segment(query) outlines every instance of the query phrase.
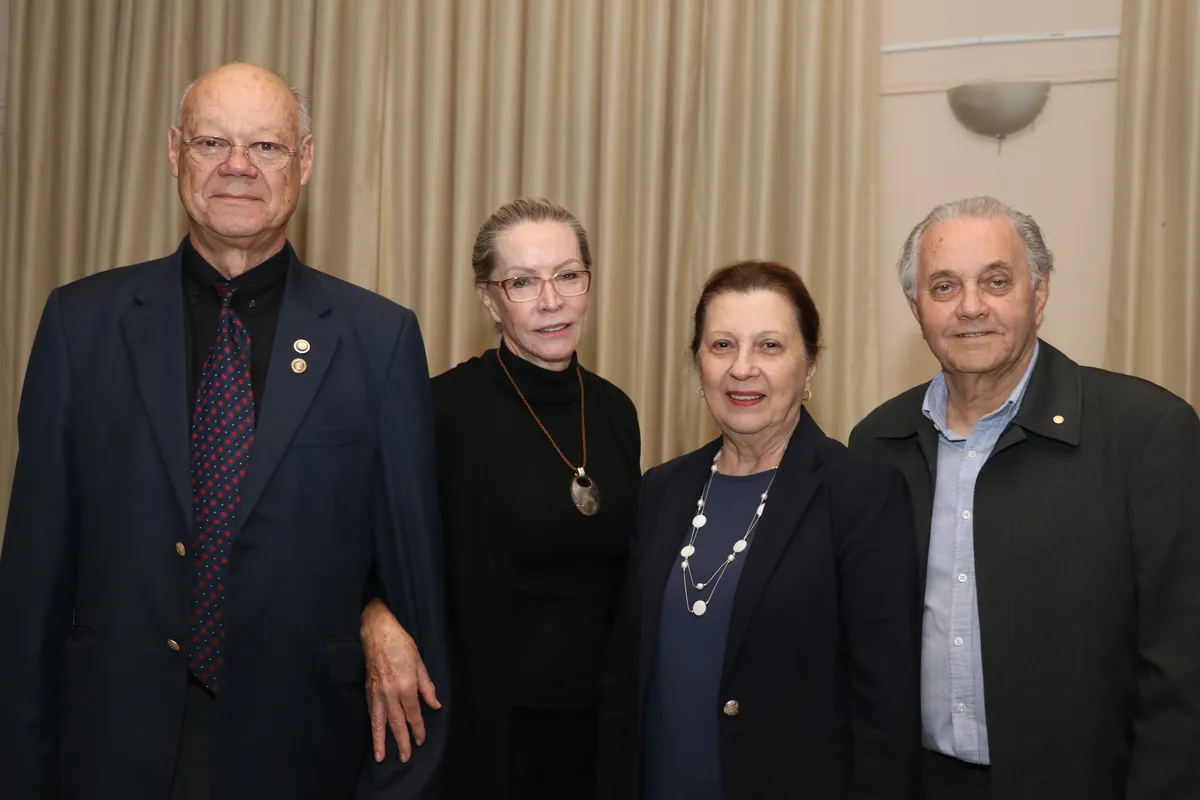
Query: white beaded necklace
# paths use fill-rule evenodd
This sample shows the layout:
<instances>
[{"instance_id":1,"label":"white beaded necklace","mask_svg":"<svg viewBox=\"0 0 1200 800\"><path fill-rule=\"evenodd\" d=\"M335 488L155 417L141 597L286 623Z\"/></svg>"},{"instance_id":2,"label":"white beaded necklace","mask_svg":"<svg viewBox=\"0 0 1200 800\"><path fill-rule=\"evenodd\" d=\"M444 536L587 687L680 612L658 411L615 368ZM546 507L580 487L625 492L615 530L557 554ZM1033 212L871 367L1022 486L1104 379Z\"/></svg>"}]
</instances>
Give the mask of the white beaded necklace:
<instances>
[{"instance_id":1,"label":"white beaded necklace","mask_svg":"<svg viewBox=\"0 0 1200 800\"><path fill-rule=\"evenodd\" d=\"M756 528L765 510L768 494L778 472L778 467L773 468L773 473L766 489L760 496L760 501L743 536L733 544L732 551L708 579L697 583L691 569L690 558L697 552L696 543L698 532L708 523L704 511L713 479L718 470L723 448L717 451L710 469L710 474L697 504L697 512L692 521L692 528L688 543L679 551L682 558L681 565L684 578L685 604L689 612L696 616L704 615L719 583L728 567L736 560L737 554L744 552L748 546L750 537ZM708 589L708 599L698 599L692 602L690 598L689 586L699 592Z\"/></svg>"}]
</instances>

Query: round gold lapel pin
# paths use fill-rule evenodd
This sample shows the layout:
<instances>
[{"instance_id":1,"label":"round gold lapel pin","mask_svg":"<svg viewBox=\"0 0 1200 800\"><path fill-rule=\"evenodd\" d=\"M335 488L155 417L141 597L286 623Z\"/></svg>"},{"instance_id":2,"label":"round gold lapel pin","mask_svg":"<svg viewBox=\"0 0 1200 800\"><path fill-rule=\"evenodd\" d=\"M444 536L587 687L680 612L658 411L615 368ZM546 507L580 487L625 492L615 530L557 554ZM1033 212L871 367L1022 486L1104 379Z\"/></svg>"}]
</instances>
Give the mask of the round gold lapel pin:
<instances>
[{"instance_id":1,"label":"round gold lapel pin","mask_svg":"<svg viewBox=\"0 0 1200 800\"><path fill-rule=\"evenodd\" d=\"M306 339L300 338L293 343L294 351L300 354L307 354L310 350L310 344Z\"/></svg>"},{"instance_id":2,"label":"round gold lapel pin","mask_svg":"<svg viewBox=\"0 0 1200 800\"><path fill-rule=\"evenodd\" d=\"M307 368L307 364L305 360L301 358L296 358L291 363L291 368L294 373L300 374L305 372Z\"/></svg>"}]
</instances>

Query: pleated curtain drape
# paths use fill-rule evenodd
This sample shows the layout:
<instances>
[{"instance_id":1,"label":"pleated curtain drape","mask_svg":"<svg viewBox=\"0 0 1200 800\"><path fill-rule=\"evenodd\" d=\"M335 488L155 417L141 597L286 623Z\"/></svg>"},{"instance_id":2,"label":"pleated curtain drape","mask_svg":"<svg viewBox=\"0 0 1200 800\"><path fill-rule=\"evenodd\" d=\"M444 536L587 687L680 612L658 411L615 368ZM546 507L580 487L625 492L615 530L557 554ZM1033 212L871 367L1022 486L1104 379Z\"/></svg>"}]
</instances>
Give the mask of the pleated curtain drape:
<instances>
[{"instance_id":1,"label":"pleated curtain drape","mask_svg":"<svg viewBox=\"0 0 1200 800\"><path fill-rule=\"evenodd\" d=\"M695 447L714 433L687 352L692 307L707 273L729 260L754 256L787 262L807 280L823 316L826 353L815 383L814 413L830 435L841 436L878 401L876 195L879 4L873 0L12 0L7 122L0 164L0 508L6 508L20 383L41 308L52 287L94 272L172 252L187 228L167 164L167 129L186 81L227 60L246 60L274 69L313 98L315 174L288 231L303 260L417 310L435 374L494 344L495 335L474 294L469 255L477 227L497 205L522 193L551 198L575 212L591 233L596 263L590 322L581 350L582 363L626 389L640 410L646 467Z\"/></svg>"},{"instance_id":2,"label":"pleated curtain drape","mask_svg":"<svg viewBox=\"0 0 1200 800\"><path fill-rule=\"evenodd\" d=\"M1128 0L1124 1L1118 76L1118 135L1112 265L1106 367L1140 376L1162 385L1200 407L1200 2L1189 0Z\"/></svg>"}]
</instances>

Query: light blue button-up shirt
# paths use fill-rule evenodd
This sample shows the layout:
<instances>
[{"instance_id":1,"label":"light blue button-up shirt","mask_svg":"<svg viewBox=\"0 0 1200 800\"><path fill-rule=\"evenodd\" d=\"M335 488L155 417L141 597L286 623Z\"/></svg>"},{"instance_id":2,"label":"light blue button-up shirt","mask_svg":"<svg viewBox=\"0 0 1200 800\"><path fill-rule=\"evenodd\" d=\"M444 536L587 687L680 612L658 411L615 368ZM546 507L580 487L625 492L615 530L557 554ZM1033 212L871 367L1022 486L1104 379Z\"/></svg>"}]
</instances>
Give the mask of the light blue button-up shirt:
<instances>
[{"instance_id":1,"label":"light blue button-up shirt","mask_svg":"<svg viewBox=\"0 0 1200 800\"><path fill-rule=\"evenodd\" d=\"M973 763L990 764L985 707L973 537L974 491L979 473L1006 428L1016 416L1037 358L1037 348L1019 384L1000 408L980 419L966 438L952 431L947 423L948 388L942 373L929 384L922 410L938 431L938 456L929 547L922 634L921 689L923 743L926 748Z\"/></svg>"}]
</instances>

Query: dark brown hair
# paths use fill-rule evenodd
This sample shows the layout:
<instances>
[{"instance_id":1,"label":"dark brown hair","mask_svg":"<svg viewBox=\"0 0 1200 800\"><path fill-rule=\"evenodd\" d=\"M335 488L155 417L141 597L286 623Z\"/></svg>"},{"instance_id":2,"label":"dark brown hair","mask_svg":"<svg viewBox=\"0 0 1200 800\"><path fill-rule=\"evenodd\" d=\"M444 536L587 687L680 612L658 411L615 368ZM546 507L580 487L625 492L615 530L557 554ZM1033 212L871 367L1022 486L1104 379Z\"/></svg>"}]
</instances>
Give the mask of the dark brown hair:
<instances>
[{"instance_id":1,"label":"dark brown hair","mask_svg":"<svg viewBox=\"0 0 1200 800\"><path fill-rule=\"evenodd\" d=\"M592 269L592 260L587 233L576 216L564 208L548 200L520 197L501 206L485 221L479 230L472 255L472 264L477 282L488 280L495 266L498 239L502 235L523 222L559 222L569 226L576 235L584 269Z\"/></svg>"},{"instance_id":2,"label":"dark brown hair","mask_svg":"<svg viewBox=\"0 0 1200 800\"><path fill-rule=\"evenodd\" d=\"M721 295L737 293L741 294L764 290L777 292L790 302L794 309L808 359L813 360L820 351L820 320L817 308L805 284L798 274L790 268L778 262L755 260L744 260L719 268L708 277L694 311L694 327L691 345L691 351L694 361L698 355L708 306L714 298Z\"/></svg>"}]
</instances>

